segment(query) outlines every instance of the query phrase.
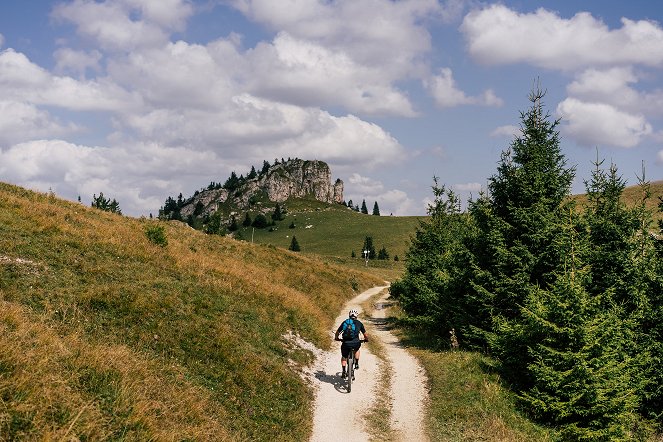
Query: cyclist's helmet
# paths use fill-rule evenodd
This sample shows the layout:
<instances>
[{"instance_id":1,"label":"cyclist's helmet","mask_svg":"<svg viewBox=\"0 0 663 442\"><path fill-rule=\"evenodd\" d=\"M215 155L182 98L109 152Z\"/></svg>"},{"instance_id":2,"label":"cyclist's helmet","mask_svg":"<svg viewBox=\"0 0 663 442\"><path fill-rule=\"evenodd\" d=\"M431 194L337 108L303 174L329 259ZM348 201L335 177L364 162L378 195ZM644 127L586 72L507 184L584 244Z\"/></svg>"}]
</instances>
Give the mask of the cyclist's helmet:
<instances>
[{"instance_id":1,"label":"cyclist's helmet","mask_svg":"<svg viewBox=\"0 0 663 442\"><path fill-rule=\"evenodd\" d=\"M349 312L349 317L352 318L357 318L358 314L359 314L357 310L355 309L351 309Z\"/></svg>"}]
</instances>

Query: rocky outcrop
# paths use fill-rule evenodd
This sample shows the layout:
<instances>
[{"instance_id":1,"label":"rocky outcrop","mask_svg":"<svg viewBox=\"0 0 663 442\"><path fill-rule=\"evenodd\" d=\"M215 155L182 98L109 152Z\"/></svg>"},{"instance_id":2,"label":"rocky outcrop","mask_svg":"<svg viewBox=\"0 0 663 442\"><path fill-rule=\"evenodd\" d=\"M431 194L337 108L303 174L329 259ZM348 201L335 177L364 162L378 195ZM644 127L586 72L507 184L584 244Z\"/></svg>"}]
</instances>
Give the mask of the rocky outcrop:
<instances>
[{"instance_id":1,"label":"rocky outcrop","mask_svg":"<svg viewBox=\"0 0 663 442\"><path fill-rule=\"evenodd\" d=\"M182 217L186 217L197 211L197 215L208 215L216 211L221 204L229 202L232 207L241 210L249 208L251 201L261 197L266 197L269 201L282 203L291 198L312 197L322 202L331 203L343 203L343 181L338 179L332 184L332 177L330 167L324 161L294 159L270 167L267 172L251 179L246 179L235 189L230 192L224 189L203 190L188 200L186 205L181 210Z\"/></svg>"}]
</instances>

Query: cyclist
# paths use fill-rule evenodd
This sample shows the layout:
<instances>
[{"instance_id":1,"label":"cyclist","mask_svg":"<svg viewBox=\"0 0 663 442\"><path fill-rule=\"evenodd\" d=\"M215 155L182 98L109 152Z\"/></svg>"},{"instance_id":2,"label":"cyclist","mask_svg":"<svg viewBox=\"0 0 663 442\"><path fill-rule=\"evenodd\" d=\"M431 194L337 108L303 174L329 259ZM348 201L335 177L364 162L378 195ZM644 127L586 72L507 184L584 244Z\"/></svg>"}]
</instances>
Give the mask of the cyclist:
<instances>
[{"instance_id":1,"label":"cyclist","mask_svg":"<svg viewBox=\"0 0 663 442\"><path fill-rule=\"evenodd\" d=\"M357 318L359 312L355 309L351 309L349 312L349 318L344 321L338 328L335 335L335 340L343 342L341 346L341 354L342 376L343 378L347 377L347 373L346 369L348 356L351 349L355 349L355 370L359 368L360 349L362 340L359 337L359 331L364 335L364 342L368 342L368 337L364 326Z\"/></svg>"}]
</instances>

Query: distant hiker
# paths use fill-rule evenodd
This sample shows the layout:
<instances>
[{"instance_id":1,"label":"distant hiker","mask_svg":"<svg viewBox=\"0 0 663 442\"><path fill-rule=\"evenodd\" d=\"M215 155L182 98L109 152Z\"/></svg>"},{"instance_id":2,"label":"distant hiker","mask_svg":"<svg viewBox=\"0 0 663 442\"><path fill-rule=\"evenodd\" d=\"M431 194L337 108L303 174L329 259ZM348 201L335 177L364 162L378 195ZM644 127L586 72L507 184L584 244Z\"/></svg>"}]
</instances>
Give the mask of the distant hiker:
<instances>
[{"instance_id":1,"label":"distant hiker","mask_svg":"<svg viewBox=\"0 0 663 442\"><path fill-rule=\"evenodd\" d=\"M364 326L357 318L359 312L355 309L351 309L349 312L349 318L342 322L336 331L335 338L336 341L342 341L341 352L342 378L348 377L346 369L347 365L347 359L351 349L355 349L355 363L354 368L355 370L359 369L359 365L360 349L362 341L359 336L360 331L364 338L364 342L368 342L368 337Z\"/></svg>"}]
</instances>

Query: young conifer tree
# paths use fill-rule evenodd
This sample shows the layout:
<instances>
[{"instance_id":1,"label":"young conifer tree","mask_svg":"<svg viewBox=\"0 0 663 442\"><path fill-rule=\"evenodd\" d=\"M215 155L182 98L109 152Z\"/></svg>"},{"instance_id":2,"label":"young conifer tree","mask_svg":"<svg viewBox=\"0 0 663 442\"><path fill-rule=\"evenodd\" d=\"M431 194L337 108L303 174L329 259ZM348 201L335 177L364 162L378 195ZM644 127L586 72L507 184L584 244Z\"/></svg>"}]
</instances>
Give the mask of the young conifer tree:
<instances>
[{"instance_id":1,"label":"young conifer tree","mask_svg":"<svg viewBox=\"0 0 663 442\"><path fill-rule=\"evenodd\" d=\"M634 337L632 324L625 318L621 309L611 302L612 293L590 294L585 288L591 281L590 267L583 264L582 258L592 248L587 236L577 235L577 223L570 212L566 232L567 242L563 246L566 251L566 257L555 281L549 288L531 287L522 309L522 321L506 321L500 332L509 335L520 334L522 341L528 342L529 363L525 375L532 384L519 395L525 408L538 419L561 428L563 440L624 440L628 438L637 404L636 387L628 348Z\"/></svg>"},{"instance_id":2,"label":"young conifer tree","mask_svg":"<svg viewBox=\"0 0 663 442\"><path fill-rule=\"evenodd\" d=\"M295 236L293 236L288 250L297 252L301 251L300 245L299 244Z\"/></svg>"},{"instance_id":3,"label":"young conifer tree","mask_svg":"<svg viewBox=\"0 0 663 442\"><path fill-rule=\"evenodd\" d=\"M530 94L531 107L521 114L521 133L502 154L496 174L489 179L489 194L471 205L470 211L478 229L476 240L471 246L475 271L470 298L479 305L478 311L490 313L491 323L480 325L491 350L500 360L503 376L521 388L526 388L528 379L522 376L527 371L529 342L517 333L506 335L495 332L504 321L518 323L523 320L521 306L535 287L545 288L556 281L556 272L568 251L559 246L559 238L567 211L565 207L574 175L574 168L566 168L566 160L560 149L558 126L560 120L550 121L549 113L544 113L542 100L546 93L537 87Z\"/></svg>"},{"instance_id":4,"label":"young conifer tree","mask_svg":"<svg viewBox=\"0 0 663 442\"><path fill-rule=\"evenodd\" d=\"M379 216L380 216L380 212L379 207L377 201L375 201L373 208L372 215Z\"/></svg>"}]
</instances>

